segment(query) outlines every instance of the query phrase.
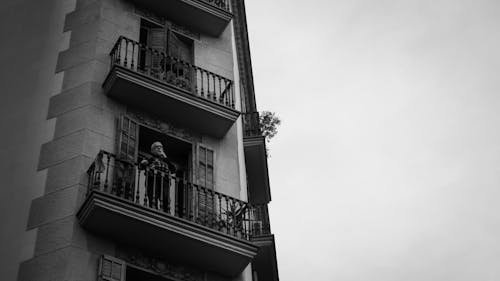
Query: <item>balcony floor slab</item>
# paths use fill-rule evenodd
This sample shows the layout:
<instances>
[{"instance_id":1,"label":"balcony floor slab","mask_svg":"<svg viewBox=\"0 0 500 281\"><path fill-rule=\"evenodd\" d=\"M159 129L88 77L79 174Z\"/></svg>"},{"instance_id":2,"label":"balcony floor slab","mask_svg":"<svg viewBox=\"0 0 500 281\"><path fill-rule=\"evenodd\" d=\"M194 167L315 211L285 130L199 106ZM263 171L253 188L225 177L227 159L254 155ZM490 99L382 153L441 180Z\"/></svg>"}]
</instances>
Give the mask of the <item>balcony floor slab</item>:
<instances>
[{"instance_id":1,"label":"balcony floor slab","mask_svg":"<svg viewBox=\"0 0 500 281\"><path fill-rule=\"evenodd\" d=\"M154 254L190 264L204 270L212 271L223 275L233 277L241 273L244 269L256 255L259 247L249 241L230 236L212 229L138 205L109 194L98 191L92 191L78 212L77 216L82 226L87 230L114 240L134 246Z\"/></svg>"},{"instance_id":2,"label":"balcony floor slab","mask_svg":"<svg viewBox=\"0 0 500 281\"><path fill-rule=\"evenodd\" d=\"M142 109L157 115L177 125L190 128L204 134L210 135L219 138L223 137L235 122L240 114L240 112L231 108L227 107L197 96L195 96L186 91L120 66L115 65L111 70L103 85L104 91L108 96L132 106Z\"/></svg>"}]
</instances>

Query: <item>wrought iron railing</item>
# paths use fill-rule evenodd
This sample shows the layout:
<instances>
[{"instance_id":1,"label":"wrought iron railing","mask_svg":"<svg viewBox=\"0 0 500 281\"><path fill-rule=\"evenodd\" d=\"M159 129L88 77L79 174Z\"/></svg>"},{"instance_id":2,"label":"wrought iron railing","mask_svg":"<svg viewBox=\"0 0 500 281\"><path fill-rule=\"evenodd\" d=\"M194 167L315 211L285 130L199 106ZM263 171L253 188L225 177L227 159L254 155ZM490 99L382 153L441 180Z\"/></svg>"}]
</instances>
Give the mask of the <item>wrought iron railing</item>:
<instances>
[{"instance_id":1,"label":"wrought iron railing","mask_svg":"<svg viewBox=\"0 0 500 281\"><path fill-rule=\"evenodd\" d=\"M244 132L246 137L253 136L261 136L262 134L260 126L260 120L259 113L257 112L252 112L248 113L244 113L243 116Z\"/></svg>"},{"instance_id":2,"label":"wrought iron railing","mask_svg":"<svg viewBox=\"0 0 500 281\"><path fill-rule=\"evenodd\" d=\"M88 187L88 195L94 191L106 193L121 198L132 204L159 211L168 216L173 216L187 220L235 237L249 240L251 237L270 234L267 205L252 205L246 202L201 186L177 177L167 169L159 170L147 165L119 160L115 155L101 150L87 172L89 176Z\"/></svg>"},{"instance_id":3,"label":"wrought iron railing","mask_svg":"<svg viewBox=\"0 0 500 281\"><path fill-rule=\"evenodd\" d=\"M183 92L235 109L235 102L233 86L233 81L204 69L154 49L122 36L117 41L110 53L111 59L111 68L116 65L126 68L157 80L165 84L183 91Z\"/></svg>"},{"instance_id":4,"label":"wrought iron railing","mask_svg":"<svg viewBox=\"0 0 500 281\"><path fill-rule=\"evenodd\" d=\"M251 218L253 218L249 221L251 232L251 237L265 236L271 234L269 215L267 204L263 204L259 205L254 205L250 208Z\"/></svg>"},{"instance_id":5,"label":"wrought iron railing","mask_svg":"<svg viewBox=\"0 0 500 281\"><path fill-rule=\"evenodd\" d=\"M224 10L228 12L230 12L230 5L229 0L203 0L203 2L205 2L217 7Z\"/></svg>"}]
</instances>

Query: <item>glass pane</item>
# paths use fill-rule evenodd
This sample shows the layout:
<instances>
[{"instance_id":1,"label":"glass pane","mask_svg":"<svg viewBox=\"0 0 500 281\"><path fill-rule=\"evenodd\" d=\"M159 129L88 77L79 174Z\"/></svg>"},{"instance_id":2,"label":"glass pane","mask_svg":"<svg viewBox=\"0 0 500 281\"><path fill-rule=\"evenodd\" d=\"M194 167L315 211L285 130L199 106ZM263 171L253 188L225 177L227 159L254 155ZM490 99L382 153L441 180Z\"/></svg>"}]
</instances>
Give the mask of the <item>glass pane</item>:
<instances>
[{"instance_id":1,"label":"glass pane","mask_svg":"<svg viewBox=\"0 0 500 281\"><path fill-rule=\"evenodd\" d=\"M213 188L213 168L209 167L207 167L207 178L206 187L211 188Z\"/></svg>"},{"instance_id":2,"label":"glass pane","mask_svg":"<svg viewBox=\"0 0 500 281\"><path fill-rule=\"evenodd\" d=\"M200 146L199 154L199 158L200 162L205 163L206 163L206 149L201 147Z\"/></svg>"},{"instance_id":3,"label":"glass pane","mask_svg":"<svg viewBox=\"0 0 500 281\"><path fill-rule=\"evenodd\" d=\"M214 166L213 165L213 151L209 150L207 150L207 164Z\"/></svg>"},{"instance_id":4,"label":"glass pane","mask_svg":"<svg viewBox=\"0 0 500 281\"><path fill-rule=\"evenodd\" d=\"M205 165L201 164L200 163L199 170L199 184L203 186L205 186L206 182L205 183L206 175L206 169Z\"/></svg>"},{"instance_id":5,"label":"glass pane","mask_svg":"<svg viewBox=\"0 0 500 281\"><path fill-rule=\"evenodd\" d=\"M113 263L112 272L112 278L116 280L120 280L121 278L121 267L122 265L117 263Z\"/></svg>"},{"instance_id":6,"label":"glass pane","mask_svg":"<svg viewBox=\"0 0 500 281\"><path fill-rule=\"evenodd\" d=\"M122 134L120 146L120 156L124 157L125 156L127 155L127 136L123 134Z\"/></svg>"},{"instance_id":7,"label":"glass pane","mask_svg":"<svg viewBox=\"0 0 500 281\"><path fill-rule=\"evenodd\" d=\"M130 132L129 134L131 138L135 139L136 137L136 126L135 122L130 122Z\"/></svg>"},{"instance_id":8,"label":"glass pane","mask_svg":"<svg viewBox=\"0 0 500 281\"><path fill-rule=\"evenodd\" d=\"M122 130L127 132L128 130L129 123L129 119L125 117L122 120Z\"/></svg>"},{"instance_id":9,"label":"glass pane","mask_svg":"<svg viewBox=\"0 0 500 281\"><path fill-rule=\"evenodd\" d=\"M128 155L132 160L135 156L135 141L131 140L130 140L128 148Z\"/></svg>"},{"instance_id":10,"label":"glass pane","mask_svg":"<svg viewBox=\"0 0 500 281\"><path fill-rule=\"evenodd\" d=\"M101 273L102 275L107 277L111 276L111 261L104 259L102 261L102 266Z\"/></svg>"}]
</instances>

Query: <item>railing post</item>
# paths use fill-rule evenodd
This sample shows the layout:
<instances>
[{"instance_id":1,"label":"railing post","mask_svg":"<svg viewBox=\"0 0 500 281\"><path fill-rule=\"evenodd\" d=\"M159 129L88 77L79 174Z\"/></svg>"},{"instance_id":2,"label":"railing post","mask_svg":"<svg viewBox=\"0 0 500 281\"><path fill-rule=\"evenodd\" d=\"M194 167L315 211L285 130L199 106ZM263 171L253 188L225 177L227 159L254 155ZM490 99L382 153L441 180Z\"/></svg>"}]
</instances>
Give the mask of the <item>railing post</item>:
<instances>
[{"instance_id":1,"label":"railing post","mask_svg":"<svg viewBox=\"0 0 500 281\"><path fill-rule=\"evenodd\" d=\"M159 201L159 210L164 211L165 211L164 206L164 194L165 194L164 190L165 186L164 187L165 178L165 174L162 170L160 173L160 193L158 201Z\"/></svg>"},{"instance_id":2,"label":"railing post","mask_svg":"<svg viewBox=\"0 0 500 281\"><path fill-rule=\"evenodd\" d=\"M186 181L185 184L187 192L187 196L188 202L187 201L188 207L188 220L193 221L194 219L194 205L195 207L194 200L195 200L194 195L193 188L192 184Z\"/></svg>"},{"instance_id":3,"label":"railing post","mask_svg":"<svg viewBox=\"0 0 500 281\"><path fill-rule=\"evenodd\" d=\"M178 195L177 197L179 191L178 188L178 182L176 177L174 176L176 175L172 175L173 181L173 186L172 186L174 201L174 210L173 214L178 217L180 217L182 212L181 211L181 205L178 199ZM170 184L172 181L171 179Z\"/></svg>"},{"instance_id":4,"label":"railing post","mask_svg":"<svg viewBox=\"0 0 500 281\"><path fill-rule=\"evenodd\" d=\"M144 192L143 205L146 206L148 206L149 186L149 179L148 181L149 173L149 167L146 167L144 170L144 179L145 177Z\"/></svg>"},{"instance_id":5,"label":"railing post","mask_svg":"<svg viewBox=\"0 0 500 281\"><path fill-rule=\"evenodd\" d=\"M136 204L140 204L140 184L141 174L141 170L138 166L137 169L137 184L136 182L134 189L135 187L135 200L132 201L136 203ZM134 197L134 193L132 196Z\"/></svg>"},{"instance_id":6,"label":"railing post","mask_svg":"<svg viewBox=\"0 0 500 281\"><path fill-rule=\"evenodd\" d=\"M219 208L218 213L218 230L220 231L223 225L221 224L223 223L222 218L222 212L221 195L218 193L217 192L218 204Z\"/></svg>"}]
</instances>

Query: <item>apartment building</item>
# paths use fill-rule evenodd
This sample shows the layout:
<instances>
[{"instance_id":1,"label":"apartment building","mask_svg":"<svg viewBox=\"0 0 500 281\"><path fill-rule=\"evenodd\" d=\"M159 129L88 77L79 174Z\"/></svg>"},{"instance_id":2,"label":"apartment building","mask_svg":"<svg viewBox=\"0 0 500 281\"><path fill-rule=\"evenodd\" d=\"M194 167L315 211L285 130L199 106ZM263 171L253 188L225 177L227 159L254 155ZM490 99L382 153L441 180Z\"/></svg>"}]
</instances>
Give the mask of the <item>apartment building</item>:
<instances>
[{"instance_id":1,"label":"apartment building","mask_svg":"<svg viewBox=\"0 0 500 281\"><path fill-rule=\"evenodd\" d=\"M8 1L0 5L2 16L0 32L5 41L0 59L1 83L5 98L0 114L3 131L9 136L2 141L2 174L5 179L1 195L3 229L0 234L4 280L111 280L118 281L171 280L175 281L228 280L262 281L278 279L274 237L271 231L267 206L271 201L265 142L261 132L254 93L244 2L240 0L83 0Z\"/></svg>"}]
</instances>

